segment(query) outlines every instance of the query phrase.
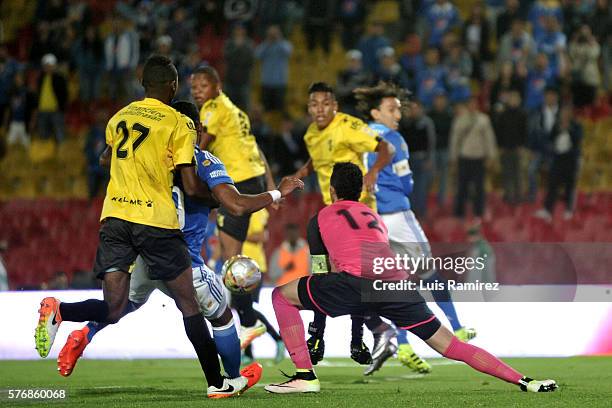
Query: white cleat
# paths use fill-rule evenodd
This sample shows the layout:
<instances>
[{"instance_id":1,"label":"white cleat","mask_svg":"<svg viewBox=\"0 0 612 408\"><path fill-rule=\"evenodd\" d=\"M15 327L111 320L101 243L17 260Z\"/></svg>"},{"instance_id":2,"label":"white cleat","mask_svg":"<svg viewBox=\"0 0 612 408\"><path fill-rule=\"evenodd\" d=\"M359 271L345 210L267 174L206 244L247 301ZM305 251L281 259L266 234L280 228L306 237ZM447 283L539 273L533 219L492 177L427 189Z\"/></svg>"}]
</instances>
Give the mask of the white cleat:
<instances>
[{"instance_id":1,"label":"white cleat","mask_svg":"<svg viewBox=\"0 0 612 408\"><path fill-rule=\"evenodd\" d=\"M550 379L544 380L538 381L540 380L533 380L524 376L519 382L520 387L522 391L529 392L552 392L559 388L555 381Z\"/></svg>"},{"instance_id":2,"label":"white cleat","mask_svg":"<svg viewBox=\"0 0 612 408\"><path fill-rule=\"evenodd\" d=\"M222 387L218 388L214 386L209 386L207 390L207 397L215 399L228 398L241 395L247 388L248 382L247 378L240 376L232 379L226 378L225 377Z\"/></svg>"},{"instance_id":3,"label":"white cleat","mask_svg":"<svg viewBox=\"0 0 612 408\"><path fill-rule=\"evenodd\" d=\"M254 326L248 327L241 326L240 337L240 346L242 350L243 350L251 344L253 340L267 332L266 326L258 319Z\"/></svg>"},{"instance_id":4,"label":"white cleat","mask_svg":"<svg viewBox=\"0 0 612 408\"><path fill-rule=\"evenodd\" d=\"M269 384L263 388L268 392L278 394L303 393L316 393L320 392L320 383L317 377L313 379L309 380L298 378L299 373L290 378L289 376L289 380L285 382L277 384Z\"/></svg>"}]
</instances>

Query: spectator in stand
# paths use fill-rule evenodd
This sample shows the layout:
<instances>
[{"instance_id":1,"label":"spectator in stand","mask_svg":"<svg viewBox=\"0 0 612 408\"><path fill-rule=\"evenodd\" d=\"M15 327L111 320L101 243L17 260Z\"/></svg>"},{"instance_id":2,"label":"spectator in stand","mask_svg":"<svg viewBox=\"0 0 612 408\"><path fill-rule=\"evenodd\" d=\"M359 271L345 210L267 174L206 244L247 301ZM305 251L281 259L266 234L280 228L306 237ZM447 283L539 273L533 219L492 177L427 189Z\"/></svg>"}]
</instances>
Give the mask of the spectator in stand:
<instances>
[{"instance_id":1,"label":"spectator in stand","mask_svg":"<svg viewBox=\"0 0 612 408\"><path fill-rule=\"evenodd\" d=\"M34 67L38 67L43 56L49 53L56 54L58 46L51 36L51 29L49 23L42 21L38 23L36 30L36 34L33 38L29 56L29 61Z\"/></svg>"},{"instance_id":2,"label":"spectator in stand","mask_svg":"<svg viewBox=\"0 0 612 408\"><path fill-rule=\"evenodd\" d=\"M456 8L449 0L436 0L434 4L425 12L425 18L427 25L427 31L428 45L430 46L439 47L443 37L446 33L460 26L461 22L458 10Z\"/></svg>"},{"instance_id":3,"label":"spectator in stand","mask_svg":"<svg viewBox=\"0 0 612 408\"><path fill-rule=\"evenodd\" d=\"M86 27L84 35L77 42L75 54L75 60L76 66L79 76L79 96L81 101L87 103L93 101L98 100L100 96L100 73L104 64L104 47L97 27L91 25Z\"/></svg>"},{"instance_id":4,"label":"spectator in stand","mask_svg":"<svg viewBox=\"0 0 612 408\"><path fill-rule=\"evenodd\" d=\"M13 87L9 93L10 108L7 117L8 126L7 141L9 145L19 143L26 147L30 145L29 125L31 120L32 114L35 109L36 103L36 96L30 91L25 83L25 76L23 71L19 71L15 74ZM1 127L5 127L4 122Z\"/></svg>"},{"instance_id":5,"label":"spectator in stand","mask_svg":"<svg viewBox=\"0 0 612 408\"><path fill-rule=\"evenodd\" d=\"M592 27L593 33L601 47L602 62L603 70L603 88L607 90L609 89L609 81L611 76L612 64L612 8L610 5L608 0L596 0L596 7L591 17L588 21L589 26Z\"/></svg>"},{"instance_id":6,"label":"spectator in stand","mask_svg":"<svg viewBox=\"0 0 612 408\"><path fill-rule=\"evenodd\" d=\"M322 48L326 57L329 57L331 44L331 36L333 28L333 23L335 11L334 1L328 0L306 0L304 6L304 15L303 26L307 44L307 49L312 54L318 45Z\"/></svg>"},{"instance_id":7,"label":"spectator in stand","mask_svg":"<svg viewBox=\"0 0 612 408\"><path fill-rule=\"evenodd\" d=\"M460 44L454 44L450 49L448 54L444 61L444 67L446 75L446 83L448 90L450 101L455 103L467 100L471 96L470 83L470 76L473 71L473 66L470 54L463 49Z\"/></svg>"},{"instance_id":8,"label":"spectator in stand","mask_svg":"<svg viewBox=\"0 0 612 408\"><path fill-rule=\"evenodd\" d=\"M182 59L180 54L176 52L173 46L173 41L170 35L162 35L156 39L155 44L156 46L155 53L162 56L169 58L176 66L180 67L182 64Z\"/></svg>"},{"instance_id":9,"label":"spectator in stand","mask_svg":"<svg viewBox=\"0 0 612 408\"><path fill-rule=\"evenodd\" d=\"M544 100L544 95L546 88L552 87L556 85L559 72L554 70L549 66L547 56L540 52L536 57L534 68L528 71L525 89L525 108L529 111L536 111L541 107Z\"/></svg>"},{"instance_id":10,"label":"spectator in stand","mask_svg":"<svg viewBox=\"0 0 612 408\"><path fill-rule=\"evenodd\" d=\"M250 108L251 77L255 59L254 50L254 46L243 25L237 25L233 27L231 38L225 43L224 50L224 60L226 69L223 84L223 89L226 94L234 104L247 113Z\"/></svg>"},{"instance_id":11,"label":"spectator in stand","mask_svg":"<svg viewBox=\"0 0 612 408\"><path fill-rule=\"evenodd\" d=\"M57 58L52 54L46 54L42 59L42 67L43 71L39 79L37 91L38 95L38 104L37 121L39 136L44 139L50 139L53 135L58 143L63 142L65 135L64 127L65 123L64 113L67 106L68 96L67 83L65 77L56 71L57 65Z\"/></svg>"},{"instance_id":12,"label":"spectator in stand","mask_svg":"<svg viewBox=\"0 0 612 408\"><path fill-rule=\"evenodd\" d=\"M429 109L432 104L434 95L442 91L446 91L446 71L440 63L439 51L435 48L428 48L425 54L425 68L417 74L417 87L416 91L417 99L422 103L425 108Z\"/></svg>"},{"instance_id":13,"label":"spectator in stand","mask_svg":"<svg viewBox=\"0 0 612 408\"><path fill-rule=\"evenodd\" d=\"M47 283L42 286L47 286L42 289L52 290L65 290L69 289L69 281L67 276L64 271L57 271L53 276L53 278Z\"/></svg>"},{"instance_id":14,"label":"spectator in stand","mask_svg":"<svg viewBox=\"0 0 612 408\"><path fill-rule=\"evenodd\" d=\"M559 121L559 114L560 112L558 91L552 87L548 87L544 93L544 103L542 107L530 115L528 131L528 146L531 152L531 156L528 168L528 200L533 203L536 199L541 169L547 166L548 161L547 148L546 150L547 141L553 138L551 134Z\"/></svg>"},{"instance_id":15,"label":"spectator in stand","mask_svg":"<svg viewBox=\"0 0 612 408\"><path fill-rule=\"evenodd\" d=\"M589 26L584 24L577 33L575 33L569 47L569 55L571 64L572 90L573 100L575 108L580 108L593 103L596 95L597 89L601 84L601 77L598 62L600 54L600 47Z\"/></svg>"},{"instance_id":16,"label":"spectator in stand","mask_svg":"<svg viewBox=\"0 0 612 408\"><path fill-rule=\"evenodd\" d=\"M555 71L560 71L566 49L567 43L566 36L561 32L558 21L553 17L546 17L543 19L544 23L544 28L540 35L535 38L538 52L547 55L551 69Z\"/></svg>"},{"instance_id":17,"label":"spectator in stand","mask_svg":"<svg viewBox=\"0 0 612 408\"><path fill-rule=\"evenodd\" d=\"M186 17L186 10L182 7L178 6L172 14L172 21L168 24L167 33L170 37L176 51L181 55L185 55L188 51L188 47L194 42L194 27L190 24Z\"/></svg>"},{"instance_id":18,"label":"spectator in stand","mask_svg":"<svg viewBox=\"0 0 612 408\"><path fill-rule=\"evenodd\" d=\"M395 84L404 89L408 89L409 85L408 77L399 64L395 55L395 50L391 47L385 47L379 51L379 69L375 74L375 78L374 82L377 83L381 81L387 82Z\"/></svg>"},{"instance_id":19,"label":"spectator in stand","mask_svg":"<svg viewBox=\"0 0 612 408\"><path fill-rule=\"evenodd\" d=\"M270 26L267 31L266 38L255 50L255 57L261 61L261 87L262 103L266 111L283 111L286 109L285 104L285 98L287 90L289 63L289 58L292 52L292 46L290 42L284 39L279 27L277 26Z\"/></svg>"},{"instance_id":20,"label":"spectator in stand","mask_svg":"<svg viewBox=\"0 0 612 408\"><path fill-rule=\"evenodd\" d=\"M276 174L293 174L305 164L309 156L303 139L304 131L300 129L287 113L282 122L279 140L274 144L275 150L272 156L278 160L279 168Z\"/></svg>"},{"instance_id":21,"label":"spectator in stand","mask_svg":"<svg viewBox=\"0 0 612 408\"><path fill-rule=\"evenodd\" d=\"M508 94L507 98L507 104L502 108L501 112L497 112L494 117L494 127L498 145L500 152L500 160L504 201L512 205L516 205L521 201L522 196L521 170L523 167L521 161L524 156L523 152L527 142L528 125L527 114L522 107L522 103L520 94L518 90L504 91Z\"/></svg>"},{"instance_id":22,"label":"spectator in stand","mask_svg":"<svg viewBox=\"0 0 612 408\"><path fill-rule=\"evenodd\" d=\"M563 20L563 16L561 7L559 2L555 0L538 0L532 4L528 14L528 20L532 27L532 35L537 39L545 29L545 21L547 17L552 17L562 24Z\"/></svg>"},{"instance_id":23,"label":"spectator in stand","mask_svg":"<svg viewBox=\"0 0 612 408\"><path fill-rule=\"evenodd\" d=\"M223 7L223 1L215 0L203 0L199 2L200 6L198 12L197 27L212 27L214 34L221 35L226 24Z\"/></svg>"},{"instance_id":24,"label":"spectator in stand","mask_svg":"<svg viewBox=\"0 0 612 408\"><path fill-rule=\"evenodd\" d=\"M188 53L185 58L178 68L179 82L179 88L175 100L189 100L191 96L191 76L195 69L203 63L201 59L198 45L195 43L190 46ZM224 89L226 93L228 92Z\"/></svg>"},{"instance_id":25,"label":"spectator in stand","mask_svg":"<svg viewBox=\"0 0 612 408\"><path fill-rule=\"evenodd\" d=\"M425 114L422 104L418 101L414 101L410 106L408 113L401 118L399 125L399 133L405 138L410 153L409 164L413 174L414 186L410 198L412 208L416 215L421 218L427 216L427 198L432 184L435 157L436 137L433 120Z\"/></svg>"},{"instance_id":26,"label":"spectator in stand","mask_svg":"<svg viewBox=\"0 0 612 408\"><path fill-rule=\"evenodd\" d=\"M357 47L362 54L363 67L368 72L373 74L373 73L377 72L379 65L378 54L381 49L388 47L392 45L389 39L384 34L384 26L378 22L374 22L368 25L366 34L359 40Z\"/></svg>"},{"instance_id":27,"label":"spectator in stand","mask_svg":"<svg viewBox=\"0 0 612 408\"><path fill-rule=\"evenodd\" d=\"M491 60L491 54L489 46L490 36L490 28L485 16L485 11L482 4L476 3L472 8L470 17L464 24L462 32L462 42L469 53L471 57L473 66L471 77L480 81L484 80L484 64Z\"/></svg>"},{"instance_id":28,"label":"spectator in stand","mask_svg":"<svg viewBox=\"0 0 612 408\"><path fill-rule=\"evenodd\" d=\"M400 57L399 62L405 72L406 72L409 83L409 89L412 93L416 93L416 86L417 88L416 80L418 73L423 70L425 65L423 57L421 53L421 38L416 34L410 34L405 37L404 48L402 55Z\"/></svg>"},{"instance_id":29,"label":"spectator in stand","mask_svg":"<svg viewBox=\"0 0 612 408\"><path fill-rule=\"evenodd\" d=\"M127 20L117 19L112 22L112 32L106 37L104 46L105 50L106 71L109 78L109 97L115 101L126 101L132 99L130 84L139 61L139 37L138 33L134 31L132 23Z\"/></svg>"},{"instance_id":30,"label":"spectator in stand","mask_svg":"<svg viewBox=\"0 0 612 408\"><path fill-rule=\"evenodd\" d=\"M580 164L581 150L581 144L583 136L583 130L581 125L573 119L572 107L562 107L560 115L560 120L551 133L551 137L548 141L548 148L552 161L548 179L548 189L544 203L544 208L536 212L536 217L551 221L559 190L564 189L563 199L566 207L564 215L564 219L568 220L572 218L575 207L575 191Z\"/></svg>"},{"instance_id":31,"label":"spectator in stand","mask_svg":"<svg viewBox=\"0 0 612 408\"><path fill-rule=\"evenodd\" d=\"M525 63L531 60L535 55L537 47L535 42L529 33L525 29L523 20L514 20L511 24L510 31L503 35L499 45L498 56L498 60L502 62L510 61L514 64Z\"/></svg>"},{"instance_id":32,"label":"spectator in stand","mask_svg":"<svg viewBox=\"0 0 612 408\"><path fill-rule=\"evenodd\" d=\"M519 0L506 0L506 7L504 11L497 17L496 26L496 37L499 43L501 39L511 28L512 23L516 20L522 20L524 16L522 14L520 8L520 4Z\"/></svg>"},{"instance_id":33,"label":"spectator in stand","mask_svg":"<svg viewBox=\"0 0 612 408\"><path fill-rule=\"evenodd\" d=\"M341 0L337 2L337 9L336 14L337 18L341 23L342 28L341 37L341 41L342 45L345 50L350 50L354 48L358 39L361 37L363 30L363 26L366 15L366 5L364 0Z\"/></svg>"},{"instance_id":34,"label":"spectator in stand","mask_svg":"<svg viewBox=\"0 0 612 408\"><path fill-rule=\"evenodd\" d=\"M573 34L579 30L581 26L587 22L594 9L595 4L595 0L588 0L584 1L574 0L561 0L562 8L562 19L563 23L561 27L567 38L571 38Z\"/></svg>"},{"instance_id":35,"label":"spectator in stand","mask_svg":"<svg viewBox=\"0 0 612 408\"><path fill-rule=\"evenodd\" d=\"M95 121L92 125L87 135L84 151L87 160L88 182L89 196L90 200L98 195L101 188L104 192L110 176L108 168L104 167L100 165L100 156L106 147L105 130L108 118L107 112L100 110L96 114Z\"/></svg>"},{"instance_id":36,"label":"spectator in stand","mask_svg":"<svg viewBox=\"0 0 612 408\"><path fill-rule=\"evenodd\" d=\"M10 289L8 279L8 272L4 261L3 256L6 252L8 248L8 242L5 240L1 240L0 243L0 291L7 291Z\"/></svg>"},{"instance_id":37,"label":"spectator in stand","mask_svg":"<svg viewBox=\"0 0 612 408\"><path fill-rule=\"evenodd\" d=\"M285 239L277 249L275 250L270 263L270 278L274 281L274 285L278 287L305 276L308 276L310 271L310 255L308 245L304 239L300 237L300 230L297 224L290 223L285 226Z\"/></svg>"},{"instance_id":38,"label":"spectator in stand","mask_svg":"<svg viewBox=\"0 0 612 408\"><path fill-rule=\"evenodd\" d=\"M461 106L451 128L449 157L452 164L457 164L457 193L455 203L455 216L462 218L465 216L465 209L468 198L472 198L474 215L479 218L483 217L485 206L485 181L487 170L497 159L497 147L493 130L489 117L485 114L478 111L478 102L476 97L472 97L465 106Z\"/></svg>"},{"instance_id":39,"label":"spectator in stand","mask_svg":"<svg viewBox=\"0 0 612 408\"><path fill-rule=\"evenodd\" d=\"M13 87L14 79L19 67L17 62L9 55L8 49L5 44L0 43L0 125L4 124L5 115L9 107L10 101L9 97L11 88Z\"/></svg>"},{"instance_id":40,"label":"spectator in stand","mask_svg":"<svg viewBox=\"0 0 612 408\"><path fill-rule=\"evenodd\" d=\"M91 271L77 270L73 275L69 287L71 289L78 290L97 289L95 277Z\"/></svg>"},{"instance_id":41,"label":"spectator in stand","mask_svg":"<svg viewBox=\"0 0 612 408\"><path fill-rule=\"evenodd\" d=\"M257 37L261 37L265 36L265 29L272 25L276 25L280 26L282 31L288 35L292 32L293 26L296 22L296 20L301 21L303 14L301 9L298 11L300 15L296 16L297 3L284 0L268 0L256 2L258 7L256 19L257 23L254 27L254 32L250 30L248 31Z\"/></svg>"},{"instance_id":42,"label":"spectator in stand","mask_svg":"<svg viewBox=\"0 0 612 408\"><path fill-rule=\"evenodd\" d=\"M435 95L432 110L428 113L433 122L436 134L435 165L435 176L438 181L437 203L441 208L446 204L447 191L449 156L449 140L451 127L453 119L453 114L448 102L448 97L444 92L440 92Z\"/></svg>"},{"instance_id":43,"label":"spectator in stand","mask_svg":"<svg viewBox=\"0 0 612 408\"><path fill-rule=\"evenodd\" d=\"M504 98L509 95L509 91L519 91L522 100L522 96L524 89L524 85L523 81L515 72L512 62L508 61L501 63L500 68L499 77L493 84L490 95L490 105L489 107L492 112L501 112L507 103L508 101Z\"/></svg>"},{"instance_id":44,"label":"spectator in stand","mask_svg":"<svg viewBox=\"0 0 612 408\"><path fill-rule=\"evenodd\" d=\"M349 50L346 54L346 67L338 75L336 87L336 93L341 110L346 113L355 116L359 115L356 109L357 102L353 94L353 90L360 87L369 86L372 81L372 75L364 70L362 62L362 53L357 50Z\"/></svg>"}]
</instances>

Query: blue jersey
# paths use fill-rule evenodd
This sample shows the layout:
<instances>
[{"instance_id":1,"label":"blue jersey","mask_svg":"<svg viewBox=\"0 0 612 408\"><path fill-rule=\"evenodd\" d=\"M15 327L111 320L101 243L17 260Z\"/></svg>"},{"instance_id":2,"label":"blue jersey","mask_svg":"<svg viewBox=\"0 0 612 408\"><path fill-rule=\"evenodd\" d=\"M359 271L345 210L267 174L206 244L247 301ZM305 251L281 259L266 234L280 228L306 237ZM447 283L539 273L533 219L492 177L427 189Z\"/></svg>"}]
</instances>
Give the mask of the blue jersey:
<instances>
[{"instance_id":1,"label":"blue jersey","mask_svg":"<svg viewBox=\"0 0 612 408\"><path fill-rule=\"evenodd\" d=\"M377 209L380 214L386 214L404 211L410 209L410 203L407 196L412 192L413 183L412 172L411 172L408 161L409 156L407 144L399 133L379 123L370 123L369 127L375 131L381 137L394 146L395 152L391 163L384 167L378 176L376 187L376 195ZM368 153L367 162L369 168L371 168L376 160L376 153Z\"/></svg>"},{"instance_id":2,"label":"blue jersey","mask_svg":"<svg viewBox=\"0 0 612 408\"><path fill-rule=\"evenodd\" d=\"M173 188L173 199L177 208L177 212L179 219L179 224L186 240L192 261L192 267L198 267L204 265L204 261L201 255L202 246L206 237L206 233L210 208L198 201L191 198L183 193L183 187L180 177L176 177L175 184ZM223 163L216 157L207 151L203 151L195 147L196 172L198 176L211 190L216 186L220 184L233 184L233 180L229 176Z\"/></svg>"}]
</instances>

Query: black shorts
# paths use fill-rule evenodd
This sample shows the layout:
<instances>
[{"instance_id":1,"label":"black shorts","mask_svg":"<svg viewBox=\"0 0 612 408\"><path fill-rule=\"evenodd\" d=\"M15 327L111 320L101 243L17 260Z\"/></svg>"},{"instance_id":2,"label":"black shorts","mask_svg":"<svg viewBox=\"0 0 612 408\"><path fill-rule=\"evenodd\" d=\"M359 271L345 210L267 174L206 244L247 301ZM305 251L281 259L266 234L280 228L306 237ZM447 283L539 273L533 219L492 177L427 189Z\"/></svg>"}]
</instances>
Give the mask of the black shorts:
<instances>
[{"instance_id":1,"label":"black shorts","mask_svg":"<svg viewBox=\"0 0 612 408\"><path fill-rule=\"evenodd\" d=\"M94 272L99 279L103 279L104 274L108 272L122 271L127 272L136 259L137 255L141 255L148 268L149 279L169 281L174 279L187 269L191 270L191 260L185 240L181 231L149 226L135 223L109 216L103 223L99 233L99 242L94 267Z\"/></svg>"},{"instance_id":2,"label":"black shorts","mask_svg":"<svg viewBox=\"0 0 612 408\"><path fill-rule=\"evenodd\" d=\"M429 339L442 325L431 311L422 297L416 291L413 297L414 301L392 302L363 302L362 297L363 291L372 287L370 280L353 276L344 272L339 273L316 274L308 277L300 278L298 285L298 293L300 301L304 308L308 310L319 311L329 316L334 317L345 315L365 315L373 313L390 320L399 328L408 330L423 340Z\"/></svg>"},{"instance_id":3,"label":"black shorts","mask_svg":"<svg viewBox=\"0 0 612 408\"><path fill-rule=\"evenodd\" d=\"M221 206L218 211L217 220L217 226L219 230L229 235L235 239L242 242L246 240L250 217L250 214L242 216L237 216L230 214L224 206ZM265 176L261 175L235 184L235 186L241 194L259 194L266 191L266 185Z\"/></svg>"}]
</instances>

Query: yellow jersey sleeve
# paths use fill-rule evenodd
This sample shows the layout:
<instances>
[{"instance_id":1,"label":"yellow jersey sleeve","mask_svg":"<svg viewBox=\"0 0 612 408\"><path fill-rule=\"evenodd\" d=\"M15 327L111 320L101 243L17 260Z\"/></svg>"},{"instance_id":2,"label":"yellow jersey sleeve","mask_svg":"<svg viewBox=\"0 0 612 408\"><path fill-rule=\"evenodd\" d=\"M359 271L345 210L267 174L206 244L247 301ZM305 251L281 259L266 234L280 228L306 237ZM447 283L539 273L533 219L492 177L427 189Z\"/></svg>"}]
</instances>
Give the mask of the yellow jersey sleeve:
<instances>
[{"instance_id":1,"label":"yellow jersey sleeve","mask_svg":"<svg viewBox=\"0 0 612 408\"><path fill-rule=\"evenodd\" d=\"M113 146L113 133L111 125L111 123L109 122L106 127L105 133L105 137L106 145L111 146Z\"/></svg>"},{"instance_id":2,"label":"yellow jersey sleeve","mask_svg":"<svg viewBox=\"0 0 612 408\"><path fill-rule=\"evenodd\" d=\"M193 121L189 118L181 114L177 127L172 140L172 150L174 167L183 164L190 164L193 162L194 152L194 144L197 137L197 133Z\"/></svg>"},{"instance_id":3,"label":"yellow jersey sleeve","mask_svg":"<svg viewBox=\"0 0 612 408\"><path fill-rule=\"evenodd\" d=\"M264 273L267 271L267 261L263 243L256 243L248 241L244 241L242 250L243 254L251 258L257 262L260 267L261 272ZM252 214L250 218L249 226L247 236L253 234L265 231L269 216L268 212L265 208Z\"/></svg>"},{"instance_id":4,"label":"yellow jersey sleeve","mask_svg":"<svg viewBox=\"0 0 612 408\"><path fill-rule=\"evenodd\" d=\"M201 119L202 123L206 128L208 133L215 136L219 136L219 133L223 133L222 132L221 126L224 120L224 117L226 113L222 106L215 102L213 102L205 106L206 110L202 109Z\"/></svg>"},{"instance_id":5,"label":"yellow jersey sleeve","mask_svg":"<svg viewBox=\"0 0 612 408\"><path fill-rule=\"evenodd\" d=\"M370 152L374 152L376 149L381 138L370 128L365 123L357 119L347 121L347 122L343 130L341 143L350 150L361 153Z\"/></svg>"}]
</instances>

